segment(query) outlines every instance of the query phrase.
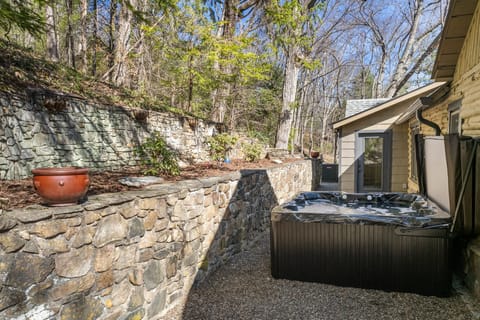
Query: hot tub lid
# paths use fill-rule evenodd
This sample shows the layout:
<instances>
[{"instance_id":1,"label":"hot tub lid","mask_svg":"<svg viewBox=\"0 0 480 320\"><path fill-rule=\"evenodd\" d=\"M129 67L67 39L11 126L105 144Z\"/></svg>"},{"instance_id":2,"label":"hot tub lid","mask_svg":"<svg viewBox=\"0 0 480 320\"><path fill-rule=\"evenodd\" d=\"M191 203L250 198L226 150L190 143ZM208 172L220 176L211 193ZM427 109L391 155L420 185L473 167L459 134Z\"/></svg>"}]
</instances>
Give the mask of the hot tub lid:
<instances>
[{"instance_id":1,"label":"hot tub lid","mask_svg":"<svg viewBox=\"0 0 480 320\"><path fill-rule=\"evenodd\" d=\"M301 192L291 201L276 207L272 210L271 221L294 221L307 223L312 222L374 224L383 224L424 228L448 228L451 222L450 215L418 194L398 193L356 193L334 192Z\"/></svg>"}]
</instances>

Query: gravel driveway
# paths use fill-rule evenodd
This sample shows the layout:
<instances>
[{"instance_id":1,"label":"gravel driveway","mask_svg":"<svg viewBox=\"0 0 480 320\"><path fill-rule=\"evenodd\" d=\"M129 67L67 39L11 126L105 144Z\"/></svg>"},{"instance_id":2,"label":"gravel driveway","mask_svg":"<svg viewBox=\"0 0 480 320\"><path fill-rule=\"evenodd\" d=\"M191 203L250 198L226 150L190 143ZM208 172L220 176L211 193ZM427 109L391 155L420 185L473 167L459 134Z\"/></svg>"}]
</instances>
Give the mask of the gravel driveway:
<instances>
[{"instance_id":1,"label":"gravel driveway","mask_svg":"<svg viewBox=\"0 0 480 320\"><path fill-rule=\"evenodd\" d=\"M459 293L454 294L448 298L440 298L407 293L387 292L375 290L340 287L324 284L272 279L270 272L269 239L267 233L253 249L239 254L205 281L191 291L184 309L180 307L170 311L164 318L181 320L198 319L269 319L300 319L304 320L339 319L343 320L350 319L420 319L444 320L476 319L463 301Z\"/></svg>"}]
</instances>

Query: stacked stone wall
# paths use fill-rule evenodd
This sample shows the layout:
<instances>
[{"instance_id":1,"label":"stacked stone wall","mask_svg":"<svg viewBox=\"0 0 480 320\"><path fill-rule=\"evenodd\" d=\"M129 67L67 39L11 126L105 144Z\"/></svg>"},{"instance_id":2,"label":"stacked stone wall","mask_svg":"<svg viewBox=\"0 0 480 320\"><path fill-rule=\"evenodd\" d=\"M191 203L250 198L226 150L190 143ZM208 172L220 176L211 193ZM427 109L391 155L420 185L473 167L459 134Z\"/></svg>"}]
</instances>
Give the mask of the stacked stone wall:
<instances>
[{"instance_id":1,"label":"stacked stone wall","mask_svg":"<svg viewBox=\"0 0 480 320\"><path fill-rule=\"evenodd\" d=\"M186 163L209 160L206 138L214 133L216 124L192 118L173 115L173 114L97 104L73 97L57 96L47 98L31 92L26 96L13 95L0 92L0 180L17 179L28 177L31 169L39 167L66 166L76 166L113 169L136 164L133 152L135 146L142 142L154 131L159 131L171 148L178 152L182 161Z\"/></svg>"},{"instance_id":2,"label":"stacked stone wall","mask_svg":"<svg viewBox=\"0 0 480 320\"><path fill-rule=\"evenodd\" d=\"M311 190L314 168L319 166L320 161L303 160L263 170L250 170L224 176L151 186L145 190L99 195L80 205L64 207L45 207L40 205L0 213L0 319L30 319L159 319L167 310L185 301L193 282L201 281L229 259L233 255L251 246L269 227L270 210L274 206L287 200L300 191Z\"/></svg>"}]
</instances>

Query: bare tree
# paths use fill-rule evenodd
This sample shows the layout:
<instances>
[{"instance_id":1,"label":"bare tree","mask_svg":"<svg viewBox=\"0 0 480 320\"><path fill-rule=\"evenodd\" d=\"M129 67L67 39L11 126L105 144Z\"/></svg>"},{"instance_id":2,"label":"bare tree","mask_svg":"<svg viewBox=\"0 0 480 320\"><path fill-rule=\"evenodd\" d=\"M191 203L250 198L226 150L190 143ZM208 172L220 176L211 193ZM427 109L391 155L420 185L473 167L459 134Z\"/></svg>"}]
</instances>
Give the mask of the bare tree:
<instances>
[{"instance_id":1,"label":"bare tree","mask_svg":"<svg viewBox=\"0 0 480 320\"><path fill-rule=\"evenodd\" d=\"M55 12L54 8L55 8L55 1L51 1L46 3L45 7L46 19L46 39L47 55L49 59L55 62L59 61L58 40L57 36L56 21Z\"/></svg>"},{"instance_id":2,"label":"bare tree","mask_svg":"<svg viewBox=\"0 0 480 320\"><path fill-rule=\"evenodd\" d=\"M67 61L68 65L74 68L76 67L75 62L75 57L74 40L72 20L73 6L73 0L65 0L66 11L67 17L67 32L65 41L66 49Z\"/></svg>"},{"instance_id":3,"label":"bare tree","mask_svg":"<svg viewBox=\"0 0 480 320\"><path fill-rule=\"evenodd\" d=\"M373 97L391 97L398 94L408 81L420 68L426 57L430 55L438 45L442 21L442 0L409 0L406 5L398 3L389 3L383 6L381 1L361 3L356 13L352 13L355 27L365 27L375 48L369 55L376 57L372 72L375 76L372 91Z\"/></svg>"},{"instance_id":4,"label":"bare tree","mask_svg":"<svg viewBox=\"0 0 480 320\"><path fill-rule=\"evenodd\" d=\"M121 5L118 20L118 30L115 45L114 58L113 81L116 85L128 86L130 83L130 77L128 67L128 62L127 57L130 50L130 41L132 28L133 16L132 8L136 8L136 0L121 0Z\"/></svg>"},{"instance_id":5,"label":"bare tree","mask_svg":"<svg viewBox=\"0 0 480 320\"><path fill-rule=\"evenodd\" d=\"M88 15L88 0L80 0L80 22L81 28L80 33L79 50L81 58L82 64L81 69L84 74L86 74L88 69L87 51L88 49L88 23L87 19Z\"/></svg>"}]
</instances>

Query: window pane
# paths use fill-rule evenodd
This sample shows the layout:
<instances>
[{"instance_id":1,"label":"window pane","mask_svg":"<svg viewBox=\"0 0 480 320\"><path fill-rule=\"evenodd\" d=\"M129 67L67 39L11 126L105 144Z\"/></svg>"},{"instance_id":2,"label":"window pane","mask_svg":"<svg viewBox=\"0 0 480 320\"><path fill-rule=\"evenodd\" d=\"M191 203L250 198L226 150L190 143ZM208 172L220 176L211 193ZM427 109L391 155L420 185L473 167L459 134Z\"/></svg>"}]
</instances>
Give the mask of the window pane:
<instances>
[{"instance_id":1,"label":"window pane","mask_svg":"<svg viewBox=\"0 0 480 320\"><path fill-rule=\"evenodd\" d=\"M449 133L459 133L459 111L455 111L450 113L449 129Z\"/></svg>"},{"instance_id":2,"label":"window pane","mask_svg":"<svg viewBox=\"0 0 480 320\"><path fill-rule=\"evenodd\" d=\"M383 156L383 138L379 137L365 137L364 166L364 173L363 182L365 188L372 189L382 189L382 178Z\"/></svg>"}]
</instances>

